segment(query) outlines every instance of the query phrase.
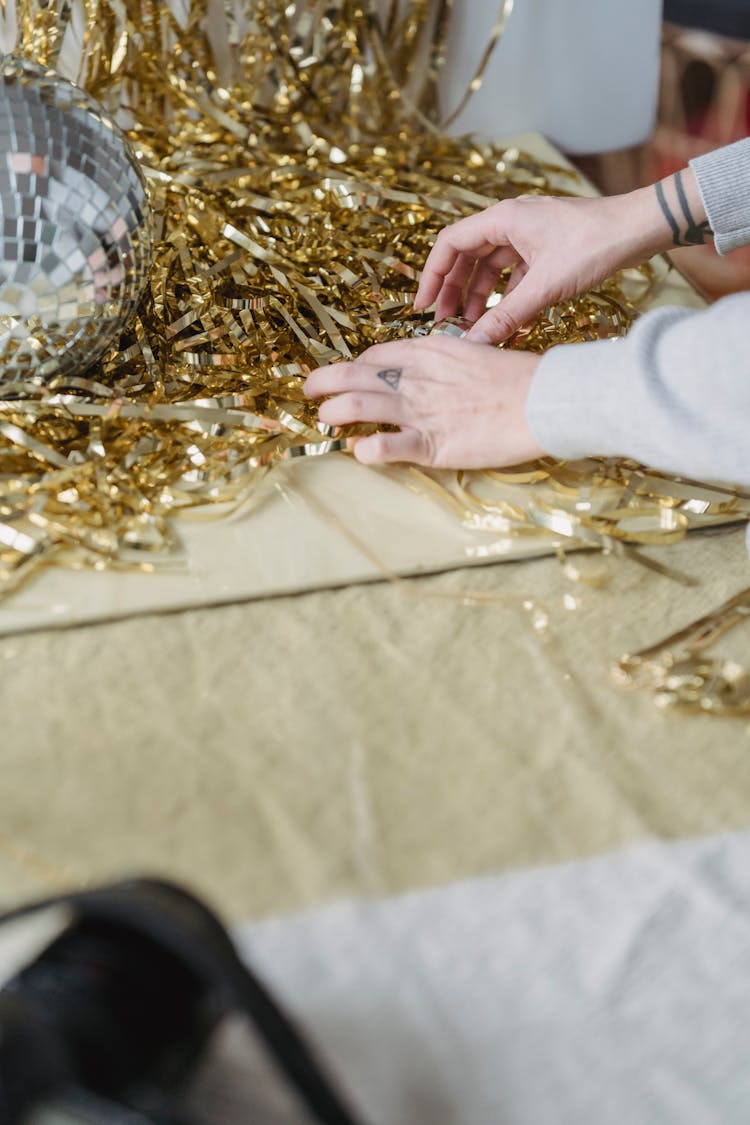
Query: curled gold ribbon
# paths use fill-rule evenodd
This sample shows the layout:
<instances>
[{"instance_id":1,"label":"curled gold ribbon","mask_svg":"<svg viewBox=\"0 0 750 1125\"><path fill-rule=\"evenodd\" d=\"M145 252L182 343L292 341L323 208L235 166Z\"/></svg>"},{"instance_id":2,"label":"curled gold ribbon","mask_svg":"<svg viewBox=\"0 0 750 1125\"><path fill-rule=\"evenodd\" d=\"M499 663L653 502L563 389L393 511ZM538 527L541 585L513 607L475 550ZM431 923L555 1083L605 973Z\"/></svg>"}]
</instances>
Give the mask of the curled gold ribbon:
<instances>
[{"instance_id":1,"label":"curled gold ribbon","mask_svg":"<svg viewBox=\"0 0 750 1125\"><path fill-rule=\"evenodd\" d=\"M614 680L622 686L653 691L658 705L696 713L745 718L750 714L750 673L736 662L705 655L706 651L727 632L750 619L750 588L743 590L713 610L656 643L633 654L624 654L613 668Z\"/></svg>"}]
</instances>

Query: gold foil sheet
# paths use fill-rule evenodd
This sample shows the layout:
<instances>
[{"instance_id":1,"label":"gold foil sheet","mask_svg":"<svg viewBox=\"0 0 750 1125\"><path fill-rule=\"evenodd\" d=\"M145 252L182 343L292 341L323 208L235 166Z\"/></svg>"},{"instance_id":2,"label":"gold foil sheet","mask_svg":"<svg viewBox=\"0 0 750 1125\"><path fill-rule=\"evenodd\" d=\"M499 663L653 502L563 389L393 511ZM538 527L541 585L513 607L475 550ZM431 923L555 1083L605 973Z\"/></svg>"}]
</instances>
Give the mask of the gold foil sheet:
<instances>
[{"instance_id":1,"label":"gold foil sheet","mask_svg":"<svg viewBox=\"0 0 750 1125\"><path fill-rule=\"evenodd\" d=\"M322 426L300 387L309 370L385 340L431 330L430 319L411 310L418 273L437 233L445 224L495 201L523 193L576 192L575 176L517 151L469 138L448 138L440 129L436 95L452 4L423 0L381 6L347 0L211 4L141 0L85 0L80 9L66 0L19 0L19 50L51 66L72 43L81 54L79 81L119 117L146 171L157 222L157 254L147 293L127 334L92 370L45 385L4 384L0 402L0 590L6 593L40 563L101 567L170 566L175 514L211 505L250 501L262 476L281 460L342 450L348 436ZM468 525L508 535L535 535L634 556L680 580L690 580L639 554L641 546L675 541L697 522L748 515L746 498L692 484L677 487L634 466L595 462L579 468L545 462L528 470L529 502L512 508L486 490L517 475L487 473L446 480L414 472L421 488L441 491ZM611 278L593 292L546 310L506 345L539 351L553 345L624 334L657 282L648 266ZM489 47L470 89L476 89L512 6L504 0ZM571 576L583 573L559 550ZM76 45L76 11L85 30Z\"/></svg>"}]
</instances>

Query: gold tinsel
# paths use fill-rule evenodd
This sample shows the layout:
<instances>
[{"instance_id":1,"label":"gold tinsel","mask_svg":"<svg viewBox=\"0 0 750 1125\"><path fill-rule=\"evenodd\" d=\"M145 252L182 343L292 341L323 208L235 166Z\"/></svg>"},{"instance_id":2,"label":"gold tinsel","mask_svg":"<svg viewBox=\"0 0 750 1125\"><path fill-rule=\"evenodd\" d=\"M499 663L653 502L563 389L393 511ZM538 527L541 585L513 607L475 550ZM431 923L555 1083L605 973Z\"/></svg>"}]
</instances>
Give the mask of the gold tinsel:
<instances>
[{"instance_id":1,"label":"gold tinsel","mask_svg":"<svg viewBox=\"0 0 750 1125\"><path fill-rule=\"evenodd\" d=\"M677 632L637 653L623 655L613 669L614 680L624 687L645 689L655 694L657 704L663 708L672 707L695 714L746 717L750 714L750 675L745 668L731 660L706 655L706 651L727 631L747 621L750 616L750 589L745 589L718 607Z\"/></svg>"},{"instance_id":2,"label":"gold tinsel","mask_svg":"<svg viewBox=\"0 0 750 1125\"><path fill-rule=\"evenodd\" d=\"M345 437L324 428L300 388L313 367L356 354L372 343L428 330L428 319L411 311L416 279L436 234L447 222L517 193L575 192L575 176L516 151L468 138L451 139L440 129L437 94L452 6L451 0L311 0L304 2L209 0L18 0L18 51L50 67L77 60L76 80L116 115L136 147L151 185L159 246L148 292L128 333L94 370L44 387L5 384L0 399L0 593L10 591L39 564L153 568L169 558L175 513L210 503L240 503L251 497L264 473L281 459L342 449ZM563 535L571 544L634 552L637 544L672 541L694 521L747 515L745 499L691 487L682 493L631 466L593 464L582 471L548 464L519 479L545 479L554 489L519 509L482 496L469 479L458 483L452 500L467 523L501 528L508 534ZM623 334L655 282L650 266L547 311L508 345L541 351L549 345ZM481 83L484 68L513 5L503 0L487 51L466 96Z\"/></svg>"}]
</instances>

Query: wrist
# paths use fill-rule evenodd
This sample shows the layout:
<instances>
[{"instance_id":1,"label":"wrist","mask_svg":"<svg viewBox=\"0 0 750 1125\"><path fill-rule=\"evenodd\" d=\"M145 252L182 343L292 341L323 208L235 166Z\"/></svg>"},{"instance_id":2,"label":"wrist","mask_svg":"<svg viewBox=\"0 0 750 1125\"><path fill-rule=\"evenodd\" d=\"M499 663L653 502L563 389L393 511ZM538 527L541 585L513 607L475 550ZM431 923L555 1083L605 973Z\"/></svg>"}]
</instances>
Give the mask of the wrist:
<instances>
[{"instance_id":1,"label":"wrist","mask_svg":"<svg viewBox=\"0 0 750 1125\"><path fill-rule=\"evenodd\" d=\"M623 229L629 232L628 259L622 263L629 266L639 264L657 254L673 248L672 233L665 219L656 195L654 185L649 185L618 197L621 207L621 218Z\"/></svg>"},{"instance_id":2,"label":"wrist","mask_svg":"<svg viewBox=\"0 0 750 1125\"><path fill-rule=\"evenodd\" d=\"M689 167L656 183L617 197L618 214L625 236L624 264L634 265L656 254L682 246L699 244L711 237L704 205L694 174Z\"/></svg>"},{"instance_id":3,"label":"wrist","mask_svg":"<svg viewBox=\"0 0 750 1125\"><path fill-rule=\"evenodd\" d=\"M653 185L654 195L663 217L665 234L669 239L669 248L702 244L712 236L703 201L693 170L689 167Z\"/></svg>"}]
</instances>

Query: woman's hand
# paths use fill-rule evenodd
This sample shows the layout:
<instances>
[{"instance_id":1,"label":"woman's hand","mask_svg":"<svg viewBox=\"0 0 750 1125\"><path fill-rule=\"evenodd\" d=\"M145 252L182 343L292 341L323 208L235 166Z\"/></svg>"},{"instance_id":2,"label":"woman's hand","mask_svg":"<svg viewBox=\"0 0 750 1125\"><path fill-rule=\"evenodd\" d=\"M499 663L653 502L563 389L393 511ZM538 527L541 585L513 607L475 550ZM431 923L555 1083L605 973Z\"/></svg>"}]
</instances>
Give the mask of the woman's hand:
<instances>
[{"instance_id":1,"label":"woman's hand","mask_svg":"<svg viewBox=\"0 0 750 1125\"><path fill-rule=\"evenodd\" d=\"M436 321L456 314L463 303L465 318L475 322L467 339L492 344L508 337L546 306L588 290L620 268L637 264L672 244L671 233L652 186L620 196L593 199L540 196L525 196L501 202L441 230L426 263L415 300L415 309L427 308L436 301ZM501 303L485 312L487 299L497 284L500 272L513 268ZM689 193L694 200L698 193L694 183Z\"/></svg>"},{"instance_id":2,"label":"woman's hand","mask_svg":"<svg viewBox=\"0 0 750 1125\"><path fill-rule=\"evenodd\" d=\"M354 456L364 464L401 461L439 468L488 468L514 464L544 456L525 421L525 403L539 356L524 352L503 351L456 338L438 335L372 346L353 362L337 363L314 371L305 382L305 393L312 398L331 396L319 409L320 420L333 426L363 422L398 426L399 432L385 432L355 439Z\"/></svg>"}]
</instances>

